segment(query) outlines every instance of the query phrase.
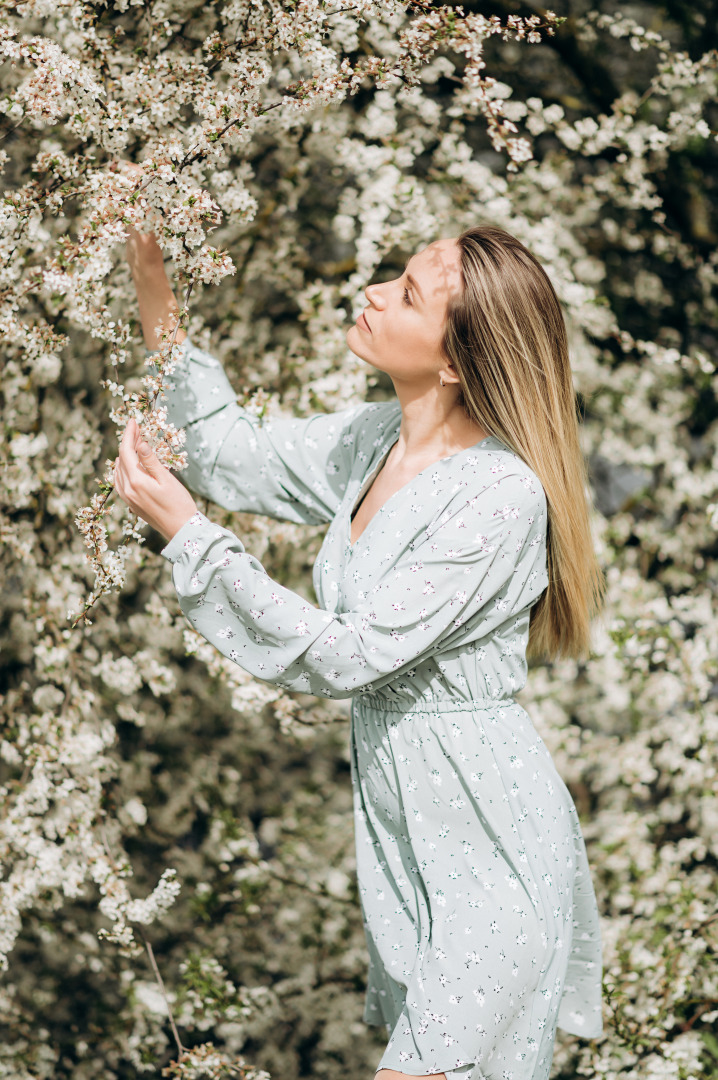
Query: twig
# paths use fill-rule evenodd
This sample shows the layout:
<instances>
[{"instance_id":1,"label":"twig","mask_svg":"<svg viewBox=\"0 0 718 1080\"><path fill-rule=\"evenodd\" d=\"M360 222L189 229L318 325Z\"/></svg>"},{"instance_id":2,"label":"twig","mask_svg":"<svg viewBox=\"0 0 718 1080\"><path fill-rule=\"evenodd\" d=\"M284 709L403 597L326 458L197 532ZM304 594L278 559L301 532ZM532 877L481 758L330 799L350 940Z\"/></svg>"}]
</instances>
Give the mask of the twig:
<instances>
[{"instance_id":1,"label":"twig","mask_svg":"<svg viewBox=\"0 0 718 1080\"><path fill-rule=\"evenodd\" d=\"M87 621L87 614L107 591L101 587L99 592L92 597L71 625L71 630L76 627L80 620ZM175 344L177 335L182 321L181 313L178 309L176 313L176 323L169 344L168 350L170 354ZM97 509L95 518L104 507L110 497L114 492L114 485L110 485ZM190 280L185 295L183 310L187 310L194 284L194 280ZM158 388L151 403L152 408L160 392Z\"/></svg>"},{"instance_id":2,"label":"twig","mask_svg":"<svg viewBox=\"0 0 718 1080\"><path fill-rule=\"evenodd\" d=\"M179 166L180 171L197 160L202 159L207 153L206 149L197 148L199 149L189 151L182 161ZM228 123L217 133L214 141L218 141L228 131L238 124L244 123L244 118L237 117ZM256 113L256 118L260 118L270 111L284 104L283 99L270 105Z\"/></svg>"},{"instance_id":3,"label":"twig","mask_svg":"<svg viewBox=\"0 0 718 1080\"><path fill-rule=\"evenodd\" d=\"M157 965L152 947L149 941L142 934L148 953L152 967L166 1005L171 1026L176 1043L178 1048L180 1061L187 1051L181 1042L174 1018L169 1000L167 996L161 974Z\"/></svg>"},{"instance_id":4,"label":"twig","mask_svg":"<svg viewBox=\"0 0 718 1080\"><path fill-rule=\"evenodd\" d=\"M333 900L343 904L353 905L354 901L351 897L346 897L338 896L330 892L326 887L322 886L318 888L275 870L271 866L267 864L264 868L270 877L282 884L293 886L308 893L313 896L319 898Z\"/></svg>"},{"instance_id":5,"label":"twig","mask_svg":"<svg viewBox=\"0 0 718 1080\"><path fill-rule=\"evenodd\" d=\"M22 117L15 125L4 132L0 137L0 141L4 141L4 139L8 137L21 126L25 119L24 113Z\"/></svg>"}]
</instances>

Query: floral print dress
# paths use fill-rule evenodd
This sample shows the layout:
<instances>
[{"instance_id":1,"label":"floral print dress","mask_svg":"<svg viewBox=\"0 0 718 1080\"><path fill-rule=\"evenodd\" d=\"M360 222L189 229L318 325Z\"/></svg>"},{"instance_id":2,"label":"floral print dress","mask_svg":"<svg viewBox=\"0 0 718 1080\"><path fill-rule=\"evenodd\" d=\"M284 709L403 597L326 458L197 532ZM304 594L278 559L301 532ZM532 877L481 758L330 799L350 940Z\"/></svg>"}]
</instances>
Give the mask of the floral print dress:
<instances>
[{"instance_id":1,"label":"floral print dress","mask_svg":"<svg viewBox=\"0 0 718 1080\"><path fill-rule=\"evenodd\" d=\"M182 474L191 490L230 510L254 512L298 523L330 524L313 570L318 608L273 580L233 533L196 513L164 548L184 615L211 644L254 676L292 690L352 700L350 730L359 886L369 952L369 979L364 1019L387 1027L390 1039L379 1066L416 1076L438 1073L475 1080L547 1080L557 1028L586 1037L601 1035L601 951L599 917L577 810L529 716L512 696L524 686L530 609L546 588L546 497L537 476L495 436L430 465L388 499L352 546L350 518L399 436L401 413L397 402L364 404L331 414L260 422L240 407L219 361L186 341L161 403L173 423L186 429L189 469Z\"/></svg>"}]
</instances>

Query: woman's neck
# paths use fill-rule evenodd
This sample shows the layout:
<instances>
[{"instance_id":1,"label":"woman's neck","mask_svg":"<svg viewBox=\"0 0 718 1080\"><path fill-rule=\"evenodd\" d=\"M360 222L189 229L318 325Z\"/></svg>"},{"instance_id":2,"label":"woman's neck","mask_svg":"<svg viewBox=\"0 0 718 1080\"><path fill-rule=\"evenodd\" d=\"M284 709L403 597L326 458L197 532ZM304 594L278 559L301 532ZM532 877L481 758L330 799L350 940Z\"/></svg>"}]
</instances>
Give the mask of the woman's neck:
<instances>
[{"instance_id":1,"label":"woman's neck","mask_svg":"<svg viewBox=\"0 0 718 1080\"><path fill-rule=\"evenodd\" d=\"M393 466L408 465L425 460L430 462L471 447L489 435L478 423L469 418L459 402L459 385L450 384L442 387L438 384L419 394L416 389L394 384L402 414L399 437L392 451Z\"/></svg>"}]
</instances>

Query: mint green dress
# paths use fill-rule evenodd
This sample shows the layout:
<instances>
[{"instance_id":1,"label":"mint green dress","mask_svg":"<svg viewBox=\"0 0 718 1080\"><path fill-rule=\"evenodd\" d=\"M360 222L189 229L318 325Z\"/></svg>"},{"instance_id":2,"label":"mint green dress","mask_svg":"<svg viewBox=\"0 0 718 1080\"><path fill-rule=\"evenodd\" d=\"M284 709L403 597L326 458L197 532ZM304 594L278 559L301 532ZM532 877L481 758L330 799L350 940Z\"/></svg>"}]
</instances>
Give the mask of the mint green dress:
<instances>
[{"instance_id":1,"label":"mint green dress","mask_svg":"<svg viewBox=\"0 0 718 1080\"><path fill-rule=\"evenodd\" d=\"M529 716L513 697L525 684L530 609L547 586L545 494L535 473L495 436L430 465L387 500L352 547L350 517L398 438L401 416L398 402L361 404L334 414L260 422L240 407L219 361L186 342L164 399L170 421L186 429L189 469L181 475L191 490L230 510L254 512L298 523L329 524L312 576L319 608L273 580L237 537L199 512L163 548L185 618L220 652L256 677L295 691L352 700L350 731L359 888L370 956L365 1021L386 1025L390 1039L379 1066L418 1076L438 1073L475 1080L548 1080L557 1028L588 1038L602 1034L600 921L576 806Z\"/></svg>"}]
</instances>

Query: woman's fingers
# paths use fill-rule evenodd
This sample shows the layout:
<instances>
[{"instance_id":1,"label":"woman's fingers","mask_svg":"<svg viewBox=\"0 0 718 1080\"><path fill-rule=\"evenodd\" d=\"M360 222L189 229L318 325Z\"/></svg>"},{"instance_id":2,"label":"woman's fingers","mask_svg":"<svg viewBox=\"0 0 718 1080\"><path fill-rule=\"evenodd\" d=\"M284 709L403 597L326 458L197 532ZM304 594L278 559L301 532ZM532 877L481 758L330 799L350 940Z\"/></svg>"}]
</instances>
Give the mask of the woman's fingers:
<instances>
[{"instance_id":1,"label":"woman's fingers","mask_svg":"<svg viewBox=\"0 0 718 1080\"><path fill-rule=\"evenodd\" d=\"M139 425L135 419L131 418L127 423L120 446L120 450L122 453L122 447L126 444L128 448L136 454L136 453L141 442L146 441Z\"/></svg>"},{"instance_id":2,"label":"woman's fingers","mask_svg":"<svg viewBox=\"0 0 718 1080\"><path fill-rule=\"evenodd\" d=\"M134 513L158 531L168 540L198 511L191 495L184 487L161 463L151 449L136 421L130 418L123 434L115 467L115 489L120 498L127 504ZM138 452L146 446L148 452Z\"/></svg>"},{"instance_id":3,"label":"woman's fingers","mask_svg":"<svg viewBox=\"0 0 718 1080\"><path fill-rule=\"evenodd\" d=\"M126 479L123 467L123 448L126 444L126 440L128 436L128 425L123 433L119 449L114 468L114 485L117 492L124 501L127 501L126 494Z\"/></svg>"},{"instance_id":4,"label":"woman's fingers","mask_svg":"<svg viewBox=\"0 0 718 1080\"><path fill-rule=\"evenodd\" d=\"M164 468L153 453L151 448L136 420L132 418L128 422L122 437L119 450L118 463L123 482L137 482L138 472L144 477L150 477L159 482L157 471Z\"/></svg>"},{"instance_id":5,"label":"woman's fingers","mask_svg":"<svg viewBox=\"0 0 718 1080\"><path fill-rule=\"evenodd\" d=\"M128 456L130 452L134 452L135 446L137 425L135 420L131 417L126 426L120 443L119 452L120 458L125 464L129 460Z\"/></svg>"},{"instance_id":6,"label":"woman's fingers","mask_svg":"<svg viewBox=\"0 0 718 1080\"><path fill-rule=\"evenodd\" d=\"M152 450L139 425L134 420L135 428L134 449L137 456L137 463L147 474L155 476L155 466L160 464Z\"/></svg>"},{"instance_id":7,"label":"woman's fingers","mask_svg":"<svg viewBox=\"0 0 718 1080\"><path fill-rule=\"evenodd\" d=\"M149 472L143 468L138 453L138 442L142 441L141 433L136 421L132 418L127 422L120 444L118 456L115 466L115 490L120 497L130 508L135 513L142 513L140 503L144 504L150 495L142 486L142 478L150 476Z\"/></svg>"},{"instance_id":8,"label":"woman's fingers","mask_svg":"<svg viewBox=\"0 0 718 1080\"><path fill-rule=\"evenodd\" d=\"M133 475L138 468L139 462L136 447L138 428L135 419L130 419L124 431L120 444L116 470L119 468L120 479L123 485L132 482Z\"/></svg>"}]
</instances>

